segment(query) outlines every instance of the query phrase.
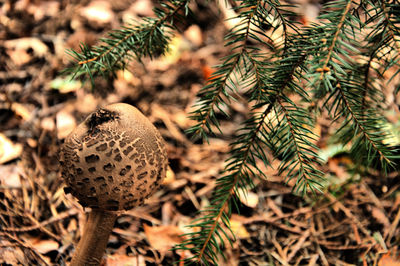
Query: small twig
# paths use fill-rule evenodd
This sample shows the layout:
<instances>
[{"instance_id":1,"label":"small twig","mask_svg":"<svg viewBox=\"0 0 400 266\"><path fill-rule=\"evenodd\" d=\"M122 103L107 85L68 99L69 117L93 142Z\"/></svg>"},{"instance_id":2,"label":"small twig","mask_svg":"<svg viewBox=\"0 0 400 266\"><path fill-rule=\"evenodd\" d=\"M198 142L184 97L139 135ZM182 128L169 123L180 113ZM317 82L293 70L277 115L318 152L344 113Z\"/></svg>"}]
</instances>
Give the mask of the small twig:
<instances>
[{"instance_id":1,"label":"small twig","mask_svg":"<svg viewBox=\"0 0 400 266\"><path fill-rule=\"evenodd\" d=\"M295 256L298 252L304 245L304 243L310 235L310 228L303 233L297 242L293 247L292 251L290 253L287 257L287 261L290 262L292 258L296 257Z\"/></svg>"},{"instance_id":2,"label":"small twig","mask_svg":"<svg viewBox=\"0 0 400 266\"><path fill-rule=\"evenodd\" d=\"M361 223L354 214L339 201L332 195L330 193L326 193L326 197L330 200L336 203L339 208L340 209L344 212L346 216L350 218L358 227L371 241L372 239L372 243L375 243L375 241L368 231Z\"/></svg>"},{"instance_id":3,"label":"small twig","mask_svg":"<svg viewBox=\"0 0 400 266\"><path fill-rule=\"evenodd\" d=\"M372 246L372 244L356 245L349 245L345 246L337 244L337 245L334 244L328 241L323 241L319 240L318 243L319 244L323 246L328 249L333 250L354 250L368 248L371 246Z\"/></svg>"},{"instance_id":4,"label":"small twig","mask_svg":"<svg viewBox=\"0 0 400 266\"><path fill-rule=\"evenodd\" d=\"M386 237L385 236L386 240L386 241L390 241L390 240L393 236L397 227L398 227L400 220L400 208L399 208L395 218L390 227L388 231L388 233Z\"/></svg>"},{"instance_id":5,"label":"small twig","mask_svg":"<svg viewBox=\"0 0 400 266\"><path fill-rule=\"evenodd\" d=\"M78 212L76 209L72 209L62 213L56 217L53 217L49 219L39 223L35 225L18 228L10 227L12 228L2 228L2 231L5 232L26 232L35 230L39 229L43 229L43 227L48 225L65 219L71 216L78 214Z\"/></svg>"}]
</instances>

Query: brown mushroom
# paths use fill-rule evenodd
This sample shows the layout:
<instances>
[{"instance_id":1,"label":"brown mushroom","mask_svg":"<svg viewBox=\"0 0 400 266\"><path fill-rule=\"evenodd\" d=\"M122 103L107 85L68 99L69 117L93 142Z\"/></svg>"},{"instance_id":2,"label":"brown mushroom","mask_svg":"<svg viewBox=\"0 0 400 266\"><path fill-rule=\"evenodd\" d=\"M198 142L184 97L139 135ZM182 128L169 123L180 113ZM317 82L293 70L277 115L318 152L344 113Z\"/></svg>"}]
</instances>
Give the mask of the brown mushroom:
<instances>
[{"instance_id":1,"label":"brown mushroom","mask_svg":"<svg viewBox=\"0 0 400 266\"><path fill-rule=\"evenodd\" d=\"M92 113L67 137L61 150L60 159L62 174L66 184L65 192L70 193L77 198L82 206L91 208L83 234L72 259L71 265L99 265L100 263L115 221L121 211L130 209L143 203L143 201L156 191L166 174L167 158L163 139L157 130L145 116L133 106L122 103L117 103L102 108Z\"/></svg>"}]
</instances>

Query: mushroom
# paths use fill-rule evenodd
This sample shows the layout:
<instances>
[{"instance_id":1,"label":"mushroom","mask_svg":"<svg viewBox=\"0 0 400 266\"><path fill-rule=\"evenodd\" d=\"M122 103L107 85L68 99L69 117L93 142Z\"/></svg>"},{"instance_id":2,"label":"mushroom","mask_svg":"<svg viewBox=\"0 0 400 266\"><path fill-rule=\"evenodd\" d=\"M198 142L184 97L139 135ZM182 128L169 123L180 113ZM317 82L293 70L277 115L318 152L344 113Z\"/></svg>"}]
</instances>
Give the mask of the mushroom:
<instances>
[{"instance_id":1,"label":"mushroom","mask_svg":"<svg viewBox=\"0 0 400 266\"><path fill-rule=\"evenodd\" d=\"M156 191L166 174L167 158L164 141L156 128L141 112L131 105L122 103L117 103L106 106L92 113L79 125L72 131L61 148L60 161L62 176L66 184L64 191L71 194L77 198L82 206L91 208L84 231L71 262L71 265L99 265L116 219L123 210L128 210L141 204Z\"/></svg>"}]
</instances>

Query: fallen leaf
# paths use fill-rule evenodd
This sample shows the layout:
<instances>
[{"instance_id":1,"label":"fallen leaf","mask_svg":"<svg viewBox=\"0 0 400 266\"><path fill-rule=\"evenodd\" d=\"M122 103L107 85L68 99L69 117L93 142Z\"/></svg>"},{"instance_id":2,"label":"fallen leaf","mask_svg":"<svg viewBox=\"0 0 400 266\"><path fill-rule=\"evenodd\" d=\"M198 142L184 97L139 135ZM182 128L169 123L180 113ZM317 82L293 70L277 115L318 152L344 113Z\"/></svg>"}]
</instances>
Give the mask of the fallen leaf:
<instances>
[{"instance_id":1,"label":"fallen leaf","mask_svg":"<svg viewBox=\"0 0 400 266\"><path fill-rule=\"evenodd\" d=\"M183 240L182 236L183 232L176 226L171 225L151 226L144 224L144 231L146 235L148 241L153 248L158 251L162 254L164 254L175 245L181 243Z\"/></svg>"},{"instance_id":2,"label":"fallen leaf","mask_svg":"<svg viewBox=\"0 0 400 266\"><path fill-rule=\"evenodd\" d=\"M243 219L238 215L232 215L230 222L231 229L235 237L241 239L245 239L250 237L250 235L246 228L243 224Z\"/></svg>"},{"instance_id":3,"label":"fallen leaf","mask_svg":"<svg viewBox=\"0 0 400 266\"><path fill-rule=\"evenodd\" d=\"M10 161L17 158L21 155L22 149L22 145L18 143L14 144L11 140L7 138L4 134L0 133L0 164Z\"/></svg>"},{"instance_id":4,"label":"fallen leaf","mask_svg":"<svg viewBox=\"0 0 400 266\"><path fill-rule=\"evenodd\" d=\"M378 263L378 266L400 266L400 258L396 258L391 255L389 251L388 253L384 254L381 258Z\"/></svg>"},{"instance_id":5,"label":"fallen leaf","mask_svg":"<svg viewBox=\"0 0 400 266\"><path fill-rule=\"evenodd\" d=\"M37 1L38 2L37 4L39 5L32 4L28 7L27 11L34 16L35 20L38 21L46 17L47 16L49 17L56 16L59 11L60 7L60 2L58 1Z\"/></svg>"},{"instance_id":6,"label":"fallen leaf","mask_svg":"<svg viewBox=\"0 0 400 266\"><path fill-rule=\"evenodd\" d=\"M259 201L258 195L256 193L249 191L245 191L242 189L240 189L238 195L241 202L245 205L251 208L255 208L257 205Z\"/></svg>"},{"instance_id":7,"label":"fallen leaf","mask_svg":"<svg viewBox=\"0 0 400 266\"><path fill-rule=\"evenodd\" d=\"M38 252L44 254L53 250L57 250L59 247L59 243L54 240L38 240L40 241L33 242L32 245Z\"/></svg>"},{"instance_id":8,"label":"fallen leaf","mask_svg":"<svg viewBox=\"0 0 400 266\"><path fill-rule=\"evenodd\" d=\"M122 265L131 266L144 266L146 265L144 257L141 255L140 254L133 257L122 254L114 254L110 256L107 256L106 263L107 266L118 266Z\"/></svg>"},{"instance_id":9,"label":"fallen leaf","mask_svg":"<svg viewBox=\"0 0 400 266\"><path fill-rule=\"evenodd\" d=\"M5 48L19 50L24 50L26 51L31 48L33 52L33 54L40 57L44 57L48 52L48 47L42 41L37 38L31 37L25 37L27 38L22 38L5 41L3 44Z\"/></svg>"},{"instance_id":10,"label":"fallen leaf","mask_svg":"<svg viewBox=\"0 0 400 266\"><path fill-rule=\"evenodd\" d=\"M24 253L19 247L4 247L0 248L0 265L27 265L29 264L29 260Z\"/></svg>"},{"instance_id":11,"label":"fallen leaf","mask_svg":"<svg viewBox=\"0 0 400 266\"><path fill-rule=\"evenodd\" d=\"M164 56L159 59L161 59L159 63L159 64L164 65L170 65L176 63L181 57L183 52L186 51L190 50L190 42L181 36L181 35L178 34L173 37L172 37L170 42L169 43L168 51Z\"/></svg>"},{"instance_id":12,"label":"fallen leaf","mask_svg":"<svg viewBox=\"0 0 400 266\"><path fill-rule=\"evenodd\" d=\"M0 165L0 173L2 173L0 176L0 183L3 187L14 188L20 188L21 186L21 182L18 171L18 167L14 164L9 164L11 165Z\"/></svg>"},{"instance_id":13,"label":"fallen leaf","mask_svg":"<svg viewBox=\"0 0 400 266\"><path fill-rule=\"evenodd\" d=\"M166 176L163 181L163 185L167 185L172 183L176 180L175 175L175 174L169 165L167 168Z\"/></svg>"},{"instance_id":14,"label":"fallen leaf","mask_svg":"<svg viewBox=\"0 0 400 266\"><path fill-rule=\"evenodd\" d=\"M26 52L26 50L19 49L13 50L14 49L10 49L6 51L6 52L10 58L16 66L21 66L29 62L32 58L32 56Z\"/></svg>"},{"instance_id":15,"label":"fallen leaf","mask_svg":"<svg viewBox=\"0 0 400 266\"><path fill-rule=\"evenodd\" d=\"M27 121L31 119L32 115L32 110L33 108L28 109L25 105L18 103L14 102L12 105L11 109L20 117L25 121Z\"/></svg>"},{"instance_id":16,"label":"fallen leaf","mask_svg":"<svg viewBox=\"0 0 400 266\"><path fill-rule=\"evenodd\" d=\"M46 117L42 119L41 123L41 127L42 129L50 132L54 130L56 126L55 123L54 119L50 117Z\"/></svg>"},{"instance_id":17,"label":"fallen leaf","mask_svg":"<svg viewBox=\"0 0 400 266\"><path fill-rule=\"evenodd\" d=\"M140 16L148 17L150 16L154 16L153 7L152 1L148 0L137 0L131 5L130 10L136 14Z\"/></svg>"},{"instance_id":18,"label":"fallen leaf","mask_svg":"<svg viewBox=\"0 0 400 266\"><path fill-rule=\"evenodd\" d=\"M107 1L92 1L88 6L82 9L81 14L83 16L89 20L91 22L95 22L101 24L105 24L110 23L113 18L113 13L111 8L111 4Z\"/></svg>"},{"instance_id":19,"label":"fallen leaf","mask_svg":"<svg viewBox=\"0 0 400 266\"><path fill-rule=\"evenodd\" d=\"M194 45L199 46L203 43L202 31L198 25L197 25L194 24L187 28L187 29L184 33L185 38L194 44Z\"/></svg>"}]
</instances>

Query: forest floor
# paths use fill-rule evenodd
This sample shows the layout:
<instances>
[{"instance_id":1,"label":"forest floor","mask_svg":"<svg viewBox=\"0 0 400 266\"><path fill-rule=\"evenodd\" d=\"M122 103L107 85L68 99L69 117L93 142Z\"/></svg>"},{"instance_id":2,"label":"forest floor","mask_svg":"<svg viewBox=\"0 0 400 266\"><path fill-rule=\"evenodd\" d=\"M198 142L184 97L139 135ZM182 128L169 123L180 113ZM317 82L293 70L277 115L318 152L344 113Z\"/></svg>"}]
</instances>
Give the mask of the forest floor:
<instances>
[{"instance_id":1,"label":"forest floor","mask_svg":"<svg viewBox=\"0 0 400 266\"><path fill-rule=\"evenodd\" d=\"M100 106L115 102L126 102L139 108L159 129L167 144L170 169L161 189L142 206L126 212L118 218L107 248L106 265L173 265L184 255L170 249L183 240L181 235L189 231L187 227L198 215L198 211L206 206L220 171L224 168L230 144L236 130L248 111L247 105L238 103L233 107L236 112L230 120L223 120L221 127L223 134L210 139L210 143L194 142L184 133L193 123L188 117L196 98L196 93L205 85L214 65L228 50L223 45L226 29L223 17L214 4L194 6L199 16L189 25L183 25L180 34L172 40L171 53L152 61L146 59L143 64L133 63L124 71L119 71L112 81L96 80L95 89L91 89L90 82L82 84L59 74L71 64L65 49L78 49L81 42L92 45L109 30L117 28L133 19L152 15L153 3L149 0L127 1L82 1L76 0L50 1L6 1L0 2L0 265L64 265L69 262L82 230L86 213L71 195L64 195L58 160L60 147L68 133L88 114ZM326 174L326 183L322 194L301 197L293 194L291 186L273 169L265 169L267 180L255 180L256 188L249 191L247 197L241 198L240 211L232 214L231 225L237 241L225 247L226 259L220 258L220 265L400 265L400 177L396 171L385 176L374 170L356 168L346 153L334 153L335 147L325 145L322 149L327 155L322 169ZM322 120L318 133L322 135L330 125ZM393 116L396 122L400 116L396 109Z\"/></svg>"}]
</instances>

